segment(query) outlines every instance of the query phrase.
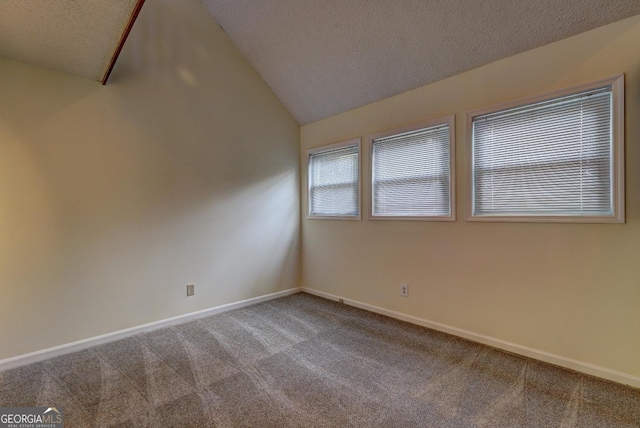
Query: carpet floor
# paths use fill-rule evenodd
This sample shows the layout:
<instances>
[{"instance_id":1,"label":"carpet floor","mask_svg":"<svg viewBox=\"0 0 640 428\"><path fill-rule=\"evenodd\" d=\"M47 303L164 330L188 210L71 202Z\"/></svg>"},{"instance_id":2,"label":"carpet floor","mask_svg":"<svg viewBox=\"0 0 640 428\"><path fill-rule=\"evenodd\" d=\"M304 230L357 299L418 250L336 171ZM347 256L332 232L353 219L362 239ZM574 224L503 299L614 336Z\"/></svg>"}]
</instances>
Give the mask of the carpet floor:
<instances>
[{"instance_id":1,"label":"carpet floor","mask_svg":"<svg viewBox=\"0 0 640 428\"><path fill-rule=\"evenodd\" d=\"M65 427L436 427L640 427L640 391L392 319L307 294L301 293L269 302L146 333L16 369L0 372L0 407L35 406L56 406L64 411Z\"/></svg>"}]
</instances>

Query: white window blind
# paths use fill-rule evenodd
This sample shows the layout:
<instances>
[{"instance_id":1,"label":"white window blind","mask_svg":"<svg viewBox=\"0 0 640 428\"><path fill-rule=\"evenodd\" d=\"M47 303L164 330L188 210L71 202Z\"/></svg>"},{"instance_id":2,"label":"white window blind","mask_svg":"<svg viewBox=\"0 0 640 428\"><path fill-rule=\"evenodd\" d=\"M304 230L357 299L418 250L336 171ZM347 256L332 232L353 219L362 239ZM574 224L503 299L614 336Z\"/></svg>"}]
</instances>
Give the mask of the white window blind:
<instances>
[{"instance_id":1,"label":"white window blind","mask_svg":"<svg viewBox=\"0 0 640 428\"><path fill-rule=\"evenodd\" d=\"M451 216L451 175L450 160L451 152L450 127L448 123L372 140L372 216L423 217L444 217Z\"/></svg>"},{"instance_id":2,"label":"white window blind","mask_svg":"<svg viewBox=\"0 0 640 428\"><path fill-rule=\"evenodd\" d=\"M309 216L359 216L359 143L338 148L310 153L308 170L309 182Z\"/></svg>"},{"instance_id":3,"label":"white window blind","mask_svg":"<svg viewBox=\"0 0 640 428\"><path fill-rule=\"evenodd\" d=\"M614 208L612 184L613 178L613 144L612 87L608 86L529 105L474 117L472 121L473 169L473 215L480 216L612 216Z\"/></svg>"}]
</instances>

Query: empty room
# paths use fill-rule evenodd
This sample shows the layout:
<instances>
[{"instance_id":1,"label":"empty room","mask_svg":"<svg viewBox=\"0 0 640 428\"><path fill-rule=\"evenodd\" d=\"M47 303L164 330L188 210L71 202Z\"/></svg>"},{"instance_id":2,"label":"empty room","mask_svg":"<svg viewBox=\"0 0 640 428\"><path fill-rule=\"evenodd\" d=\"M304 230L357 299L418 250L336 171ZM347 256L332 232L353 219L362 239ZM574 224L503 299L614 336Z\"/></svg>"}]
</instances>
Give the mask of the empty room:
<instances>
[{"instance_id":1,"label":"empty room","mask_svg":"<svg viewBox=\"0 0 640 428\"><path fill-rule=\"evenodd\" d=\"M636 0L488 0L483 2L424 0L145 0L3 0L0 7L0 426L110 427L640 427L640 3Z\"/></svg>"}]
</instances>

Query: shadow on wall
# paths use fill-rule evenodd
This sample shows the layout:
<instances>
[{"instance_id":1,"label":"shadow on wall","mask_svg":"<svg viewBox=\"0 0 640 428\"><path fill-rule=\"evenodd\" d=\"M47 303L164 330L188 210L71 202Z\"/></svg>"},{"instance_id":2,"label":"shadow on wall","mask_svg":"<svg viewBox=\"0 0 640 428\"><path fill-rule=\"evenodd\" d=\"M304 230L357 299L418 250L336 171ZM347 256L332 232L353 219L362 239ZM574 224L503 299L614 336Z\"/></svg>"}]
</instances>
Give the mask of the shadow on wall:
<instances>
[{"instance_id":1,"label":"shadow on wall","mask_svg":"<svg viewBox=\"0 0 640 428\"><path fill-rule=\"evenodd\" d=\"M136 123L144 123L149 137L182 163L196 171L202 181L211 186L224 177L226 184L232 177L264 178L270 176L272 171L283 172L291 168L294 153L290 149L291 141L283 141L282 124L289 122L289 138L298 138L298 127L257 73L247 63L205 8L198 3L198 8L186 8L174 2L161 1L145 6L116 67L112 83L116 102L121 102L122 116L135 118ZM132 100L128 96L133 90L141 95Z\"/></svg>"},{"instance_id":2,"label":"shadow on wall","mask_svg":"<svg viewBox=\"0 0 640 428\"><path fill-rule=\"evenodd\" d=\"M627 109L625 122L627 127L625 138L626 143L625 148L626 163L625 168L626 176L626 189L640 189L640 173L637 166L640 165L640 148L637 143L640 139L640 116L634 117ZM629 82L626 84L628 101L626 105L640 105L640 57L639 60L639 65L632 75L631 72L626 76ZM640 206L630 207L630 203L637 202L640 198L627 198L627 219L636 218L640 218Z\"/></svg>"},{"instance_id":3,"label":"shadow on wall","mask_svg":"<svg viewBox=\"0 0 640 428\"><path fill-rule=\"evenodd\" d=\"M158 1L146 3L107 85L36 69L31 77L19 78L33 68L14 63L11 96L3 106L15 104L25 107L23 113L0 110L0 284L4 295L0 302L0 359L299 285L299 214L298 163L299 127L237 51L198 0L182 2ZM185 299L184 284L196 283L196 299ZM56 312L51 314L33 303L44 301ZM10 84L0 82L3 96Z\"/></svg>"}]
</instances>

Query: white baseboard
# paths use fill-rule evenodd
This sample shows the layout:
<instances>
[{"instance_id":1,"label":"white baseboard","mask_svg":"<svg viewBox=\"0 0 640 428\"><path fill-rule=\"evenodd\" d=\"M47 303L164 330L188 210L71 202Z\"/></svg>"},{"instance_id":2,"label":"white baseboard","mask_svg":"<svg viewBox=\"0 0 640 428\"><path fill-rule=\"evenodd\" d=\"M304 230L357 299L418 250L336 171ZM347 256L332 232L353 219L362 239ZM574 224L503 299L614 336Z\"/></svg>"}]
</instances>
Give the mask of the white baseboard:
<instances>
[{"instance_id":1,"label":"white baseboard","mask_svg":"<svg viewBox=\"0 0 640 428\"><path fill-rule=\"evenodd\" d=\"M0 361L0 371L18 367L52 358L132 336L136 334L174 325L220 313L253 305L300 292L302 288L294 288L223 305L174 317L138 326L57 346L50 348L1 360Z\"/></svg>"},{"instance_id":2,"label":"white baseboard","mask_svg":"<svg viewBox=\"0 0 640 428\"><path fill-rule=\"evenodd\" d=\"M450 334L517 354L594 376L636 388L640 388L640 377L588 363L520 345L469 331L405 314L353 300L316 290L303 287L301 291L317 296L336 301L342 300L345 304L407 322Z\"/></svg>"},{"instance_id":3,"label":"white baseboard","mask_svg":"<svg viewBox=\"0 0 640 428\"><path fill-rule=\"evenodd\" d=\"M464 338L476 342L580 372L634 387L640 389L640 377L535 349L465 330L390 310L316 290L307 288L293 288L290 289L182 315L110 333L6 359L0 361L0 371L18 367L52 358L132 336L136 334L174 325L212 315L257 304L297 293L301 291L314 295L336 301L342 299L345 304L376 313Z\"/></svg>"}]
</instances>

